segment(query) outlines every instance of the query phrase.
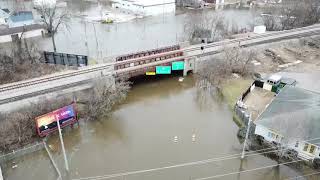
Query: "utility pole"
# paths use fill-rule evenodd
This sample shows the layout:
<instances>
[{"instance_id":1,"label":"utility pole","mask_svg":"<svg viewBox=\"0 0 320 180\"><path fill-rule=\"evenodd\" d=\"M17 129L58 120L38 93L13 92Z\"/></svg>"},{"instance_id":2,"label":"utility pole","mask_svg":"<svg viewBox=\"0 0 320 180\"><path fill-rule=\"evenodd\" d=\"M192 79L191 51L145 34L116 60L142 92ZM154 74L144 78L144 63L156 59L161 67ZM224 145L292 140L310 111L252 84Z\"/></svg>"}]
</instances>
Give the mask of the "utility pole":
<instances>
[{"instance_id":1,"label":"utility pole","mask_svg":"<svg viewBox=\"0 0 320 180\"><path fill-rule=\"evenodd\" d=\"M66 153L65 150L65 148L62 135L60 124L58 117L56 115L56 120L58 128L60 141L61 143L62 150L64 158L65 163L65 167L68 173L69 169Z\"/></svg>"},{"instance_id":2,"label":"utility pole","mask_svg":"<svg viewBox=\"0 0 320 180\"><path fill-rule=\"evenodd\" d=\"M241 157L242 160L244 158L246 145L250 130L251 120L251 115L250 113L249 118L247 128L246 134L244 142L243 149Z\"/></svg>"}]
</instances>

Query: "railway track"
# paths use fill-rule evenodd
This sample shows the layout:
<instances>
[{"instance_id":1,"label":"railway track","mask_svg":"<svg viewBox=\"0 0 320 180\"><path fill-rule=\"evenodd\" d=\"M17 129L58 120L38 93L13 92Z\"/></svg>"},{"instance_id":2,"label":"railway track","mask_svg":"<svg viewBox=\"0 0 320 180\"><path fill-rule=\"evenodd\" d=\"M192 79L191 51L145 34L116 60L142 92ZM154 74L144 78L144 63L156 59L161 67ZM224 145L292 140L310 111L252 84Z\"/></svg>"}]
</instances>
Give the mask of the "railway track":
<instances>
[{"instance_id":1,"label":"railway track","mask_svg":"<svg viewBox=\"0 0 320 180\"><path fill-rule=\"evenodd\" d=\"M310 35L320 34L320 25L316 25L297 29L278 32L271 33L249 37L230 40L212 43L208 44L198 45L195 47L191 47L175 51L179 51L188 52L199 51L202 45L205 49L209 48L218 47L224 45L228 45L240 42L244 42L252 40L257 40L268 37L272 38L268 40L263 40L249 44L245 44L245 46L251 46L257 44L265 43L269 41L273 41L278 40L295 38L302 37ZM32 86L52 81L70 77L101 71L111 67L112 66L123 63L124 61L110 63L95 67L91 67L84 69L74 71L52 76L20 82L10 84L6 85L0 86L0 93L16 89ZM186 56L178 57L181 58L189 58L197 56L204 56L218 53L218 51L211 51L213 52L202 53L198 55ZM154 55L144 57L127 60L124 62L129 62L127 63L138 61L144 59L151 59ZM299 31L303 31L302 33L289 35L288 36L273 38L274 36L278 36L290 33L301 32ZM178 58L173 58L172 62L173 61ZM158 62L163 62L167 60L163 60ZM140 65L138 68L144 67ZM166 55L167 53L163 53L161 54ZM73 82L72 85L76 85ZM1 101L0 104L4 104ZM172 51L168 53L174 52Z\"/></svg>"}]
</instances>

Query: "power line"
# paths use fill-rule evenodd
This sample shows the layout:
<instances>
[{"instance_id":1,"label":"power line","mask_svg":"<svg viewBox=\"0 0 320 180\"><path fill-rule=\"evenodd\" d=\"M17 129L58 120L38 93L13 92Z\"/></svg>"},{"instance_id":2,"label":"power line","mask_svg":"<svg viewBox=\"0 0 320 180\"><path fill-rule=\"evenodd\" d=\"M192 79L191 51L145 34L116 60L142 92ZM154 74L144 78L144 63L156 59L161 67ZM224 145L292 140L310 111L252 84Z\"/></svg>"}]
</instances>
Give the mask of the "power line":
<instances>
[{"instance_id":1,"label":"power line","mask_svg":"<svg viewBox=\"0 0 320 180\"><path fill-rule=\"evenodd\" d=\"M169 169L181 167L196 165L209 163L213 162L229 160L233 159L240 158L241 153L237 154L229 155L226 156L209 159L205 160L192 162L163 167L150 169L121 173L112 174L99 176L89 177L74 179L72 180L89 180L96 179L94 180L104 179L108 179L117 177L121 177L131 175L144 173ZM264 154L281 151L285 150L286 149L281 149L279 150L275 150L259 153L246 154L245 157L255 156L258 155ZM320 136L319 138L315 138L307 140L305 140L305 142L315 140L320 139ZM262 151L264 149L262 149L258 151ZM296 144L294 143L289 143L292 144ZM269 149L271 148L267 148L265 149Z\"/></svg>"},{"instance_id":2,"label":"power line","mask_svg":"<svg viewBox=\"0 0 320 180\"><path fill-rule=\"evenodd\" d=\"M297 176L290 178L284 179L287 180L297 179L301 178L315 175L319 175L320 173L320 172L316 172L314 173L306 174L301 176Z\"/></svg>"},{"instance_id":3,"label":"power line","mask_svg":"<svg viewBox=\"0 0 320 180\"><path fill-rule=\"evenodd\" d=\"M277 164L275 165L265 166L261 167L247 170L241 171L232 172L230 173L217 175L203 178L195 179L196 180L206 180L211 179L218 178L226 176L233 175L241 173L245 173L259 170L264 169L270 168L282 165L285 165L298 162L303 161L305 160L300 159L302 160L298 160L284 163Z\"/></svg>"}]
</instances>

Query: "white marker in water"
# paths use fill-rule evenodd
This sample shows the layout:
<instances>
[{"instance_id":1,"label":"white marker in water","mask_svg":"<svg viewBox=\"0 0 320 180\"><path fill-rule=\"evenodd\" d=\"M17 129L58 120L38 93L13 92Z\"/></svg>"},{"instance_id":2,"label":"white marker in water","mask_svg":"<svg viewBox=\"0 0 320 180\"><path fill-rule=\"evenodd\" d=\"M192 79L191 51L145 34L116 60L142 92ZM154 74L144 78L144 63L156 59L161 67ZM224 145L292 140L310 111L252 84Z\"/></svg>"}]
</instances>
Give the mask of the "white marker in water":
<instances>
[{"instance_id":1,"label":"white marker in water","mask_svg":"<svg viewBox=\"0 0 320 180\"><path fill-rule=\"evenodd\" d=\"M177 143L178 141L178 136L174 136L174 142Z\"/></svg>"}]
</instances>

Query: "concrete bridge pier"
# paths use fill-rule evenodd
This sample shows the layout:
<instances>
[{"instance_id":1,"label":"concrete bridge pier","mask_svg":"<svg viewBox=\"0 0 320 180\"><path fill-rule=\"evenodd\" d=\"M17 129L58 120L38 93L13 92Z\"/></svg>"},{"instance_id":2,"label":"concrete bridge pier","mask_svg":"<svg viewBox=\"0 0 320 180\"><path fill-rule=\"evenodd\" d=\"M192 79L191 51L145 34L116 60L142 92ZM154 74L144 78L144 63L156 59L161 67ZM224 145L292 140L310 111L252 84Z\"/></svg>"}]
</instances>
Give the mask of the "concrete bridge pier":
<instances>
[{"instance_id":1,"label":"concrete bridge pier","mask_svg":"<svg viewBox=\"0 0 320 180\"><path fill-rule=\"evenodd\" d=\"M184 67L183 76L187 76L188 73L191 72L195 73L196 67L195 68L196 64L196 58L189 58L191 59L186 59L184 60L185 64L184 62Z\"/></svg>"}]
</instances>

